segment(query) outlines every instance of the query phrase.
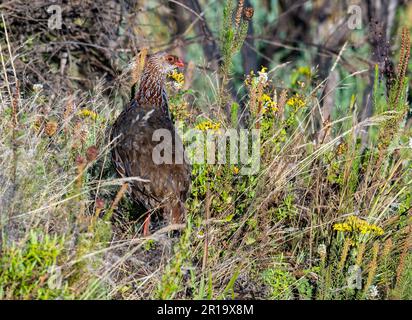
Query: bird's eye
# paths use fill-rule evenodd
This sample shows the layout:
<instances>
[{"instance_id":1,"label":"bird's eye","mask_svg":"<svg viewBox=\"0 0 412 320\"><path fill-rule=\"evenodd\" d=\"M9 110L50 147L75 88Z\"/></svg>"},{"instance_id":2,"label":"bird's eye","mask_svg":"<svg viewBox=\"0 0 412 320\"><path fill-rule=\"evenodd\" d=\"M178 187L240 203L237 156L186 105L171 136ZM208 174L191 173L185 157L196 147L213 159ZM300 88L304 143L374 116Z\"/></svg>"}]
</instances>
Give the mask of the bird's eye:
<instances>
[{"instance_id":1,"label":"bird's eye","mask_svg":"<svg viewBox=\"0 0 412 320\"><path fill-rule=\"evenodd\" d=\"M174 57L172 56L168 56L167 59L168 62L173 63L174 61Z\"/></svg>"}]
</instances>

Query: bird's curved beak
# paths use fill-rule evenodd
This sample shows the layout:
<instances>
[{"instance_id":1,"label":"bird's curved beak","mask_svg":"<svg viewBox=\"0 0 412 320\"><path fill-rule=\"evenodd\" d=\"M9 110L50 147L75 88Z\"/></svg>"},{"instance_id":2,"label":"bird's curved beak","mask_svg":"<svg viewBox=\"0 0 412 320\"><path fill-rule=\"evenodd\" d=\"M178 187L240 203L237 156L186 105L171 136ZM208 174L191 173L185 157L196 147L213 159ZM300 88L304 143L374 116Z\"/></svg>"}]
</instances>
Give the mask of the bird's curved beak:
<instances>
[{"instance_id":1,"label":"bird's curved beak","mask_svg":"<svg viewBox=\"0 0 412 320\"><path fill-rule=\"evenodd\" d=\"M184 62L180 59L178 59L175 63L176 66L179 67L184 67Z\"/></svg>"}]
</instances>

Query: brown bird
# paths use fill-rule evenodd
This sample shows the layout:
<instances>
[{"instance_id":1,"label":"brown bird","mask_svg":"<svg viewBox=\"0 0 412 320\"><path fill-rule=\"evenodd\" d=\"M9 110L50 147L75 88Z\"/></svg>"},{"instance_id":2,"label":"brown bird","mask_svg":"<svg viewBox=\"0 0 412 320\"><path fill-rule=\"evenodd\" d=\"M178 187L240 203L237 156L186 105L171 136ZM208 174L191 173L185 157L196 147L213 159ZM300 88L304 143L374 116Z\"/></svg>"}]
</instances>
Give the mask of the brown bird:
<instances>
[{"instance_id":1,"label":"brown bird","mask_svg":"<svg viewBox=\"0 0 412 320\"><path fill-rule=\"evenodd\" d=\"M171 118L168 106L168 100L165 88L166 75L178 67L184 67L183 62L176 56L161 52L147 56L140 83L139 88L128 106L118 117L112 127L111 140L115 142L112 151L112 160L119 175L123 177L137 177L147 181L134 181L130 182L131 191L133 199L147 210L147 216L144 223L143 234L148 236L149 232L150 216L151 212L159 210L168 223L179 223L183 221L186 214L184 203L187 198L190 186L190 166L184 158L181 162L175 160L183 155L183 143L177 134ZM166 148L162 151L173 158L173 163L159 163L153 159L153 149L161 142L153 140L153 134L160 129L167 129L173 140L172 148ZM165 153L162 157L167 158Z\"/></svg>"}]
</instances>

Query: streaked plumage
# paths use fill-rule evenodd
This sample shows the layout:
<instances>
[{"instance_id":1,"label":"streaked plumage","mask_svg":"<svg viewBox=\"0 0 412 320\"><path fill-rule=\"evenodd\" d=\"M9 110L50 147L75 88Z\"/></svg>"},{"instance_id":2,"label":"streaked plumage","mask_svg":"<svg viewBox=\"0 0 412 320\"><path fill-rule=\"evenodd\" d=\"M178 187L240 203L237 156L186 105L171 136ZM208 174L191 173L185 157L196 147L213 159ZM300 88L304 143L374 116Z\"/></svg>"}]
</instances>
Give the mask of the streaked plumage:
<instances>
[{"instance_id":1,"label":"streaked plumage","mask_svg":"<svg viewBox=\"0 0 412 320\"><path fill-rule=\"evenodd\" d=\"M148 211L159 209L163 214L164 218L173 223L178 223L183 221L186 211L184 205L190 186L190 166L185 162L181 164L154 164L152 157L152 152L154 147L160 143L152 140L153 132L158 129L166 129L170 131L173 138L172 159L175 159L176 152L183 152L183 147L180 137L175 134L175 129L169 111L167 97L164 87L167 73L177 66L182 66L181 61L176 57L161 52L148 57L143 73L139 89L127 108L118 117L112 127L111 139L115 140L112 152L112 159L118 173L124 177L137 177L151 181L147 182L136 181L130 184L133 199L145 207ZM145 225L144 233L148 234L148 225Z\"/></svg>"}]
</instances>

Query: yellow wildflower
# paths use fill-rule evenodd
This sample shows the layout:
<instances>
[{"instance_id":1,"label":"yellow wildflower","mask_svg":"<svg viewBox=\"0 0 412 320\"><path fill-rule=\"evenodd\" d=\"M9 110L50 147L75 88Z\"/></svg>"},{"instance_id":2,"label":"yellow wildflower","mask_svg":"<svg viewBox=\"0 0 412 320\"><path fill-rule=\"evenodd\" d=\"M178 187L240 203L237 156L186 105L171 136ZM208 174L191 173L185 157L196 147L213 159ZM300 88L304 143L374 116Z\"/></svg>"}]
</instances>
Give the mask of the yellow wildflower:
<instances>
[{"instance_id":1,"label":"yellow wildflower","mask_svg":"<svg viewBox=\"0 0 412 320\"><path fill-rule=\"evenodd\" d=\"M211 130L214 131L218 131L220 128L220 123L215 123L211 121L207 120L196 125L195 128L200 130L203 131Z\"/></svg>"},{"instance_id":2,"label":"yellow wildflower","mask_svg":"<svg viewBox=\"0 0 412 320\"><path fill-rule=\"evenodd\" d=\"M374 232L376 235L380 236L384 234L384 230L382 228L375 225L371 225L371 229L373 233Z\"/></svg>"},{"instance_id":3,"label":"yellow wildflower","mask_svg":"<svg viewBox=\"0 0 412 320\"><path fill-rule=\"evenodd\" d=\"M278 109L276 103L268 94L264 93L261 97L261 100L264 104L264 106L263 113L265 113L267 108L275 112L279 110Z\"/></svg>"},{"instance_id":4,"label":"yellow wildflower","mask_svg":"<svg viewBox=\"0 0 412 320\"><path fill-rule=\"evenodd\" d=\"M249 74L245 76L244 84L249 87L250 86L253 84L253 80L255 79L255 75L253 70L251 70Z\"/></svg>"},{"instance_id":5,"label":"yellow wildflower","mask_svg":"<svg viewBox=\"0 0 412 320\"><path fill-rule=\"evenodd\" d=\"M259 77L258 76L259 81L264 82L262 83L266 83L268 80L267 67L263 67L263 65L260 71L258 71Z\"/></svg>"},{"instance_id":6,"label":"yellow wildflower","mask_svg":"<svg viewBox=\"0 0 412 320\"><path fill-rule=\"evenodd\" d=\"M307 66L303 66L298 68L298 73L299 73L305 76L310 77L312 76L311 71L309 67Z\"/></svg>"},{"instance_id":7,"label":"yellow wildflower","mask_svg":"<svg viewBox=\"0 0 412 320\"><path fill-rule=\"evenodd\" d=\"M191 115L189 111L188 110L188 103L185 101L177 103L175 103L172 101L170 101L170 103L169 107L171 112L176 119L184 121L188 119Z\"/></svg>"},{"instance_id":8,"label":"yellow wildflower","mask_svg":"<svg viewBox=\"0 0 412 320\"><path fill-rule=\"evenodd\" d=\"M175 81L175 87L178 89L182 88L182 87L184 83L184 74L175 70L173 70L173 71L170 75L169 73L169 77Z\"/></svg>"},{"instance_id":9,"label":"yellow wildflower","mask_svg":"<svg viewBox=\"0 0 412 320\"><path fill-rule=\"evenodd\" d=\"M234 166L233 168L233 172L236 176L239 172L239 168L236 166Z\"/></svg>"},{"instance_id":10,"label":"yellow wildflower","mask_svg":"<svg viewBox=\"0 0 412 320\"><path fill-rule=\"evenodd\" d=\"M334 230L339 231L346 232L350 232L352 231L352 227L347 223L338 223L333 226Z\"/></svg>"},{"instance_id":11,"label":"yellow wildflower","mask_svg":"<svg viewBox=\"0 0 412 320\"><path fill-rule=\"evenodd\" d=\"M305 100L298 94L296 94L296 95L288 99L287 104L291 106L292 107L297 110L304 107L306 104Z\"/></svg>"},{"instance_id":12,"label":"yellow wildflower","mask_svg":"<svg viewBox=\"0 0 412 320\"><path fill-rule=\"evenodd\" d=\"M98 117L97 113L95 113L95 112L88 109L83 109L79 111L78 115L85 118L89 117L90 118L94 120L96 120Z\"/></svg>"},{"instance_id":13,"label":"yellow wildflower","mask_svg":"<svg viewBox=\"0 0 412 320\"><path fill-rule=\"evenodd\" d=\"M335 231L359 233L364 235L367 234L374 234L378 236L380 236L384 234L384 230L380 227L377 226L373 224L370 224L366 221L359 218L355 216L349 216L345 223L340 223L334 224L333 228Z\"/></svg>"},{"instance_id":14,"label":"yellow wildflower","mask_svg":"<svg viewBox=\"0 0 412 320\"><path fill-rule=\"evenodd\" d=\"M262 66L260 71L257 71L257 76L252 69L249 74L245 77L244 84L248 87L255 87L259 85L263 85L264 88L267 85L268 81L268 74L267 72L268 68Z\"/></svg>"}]
</instances>

